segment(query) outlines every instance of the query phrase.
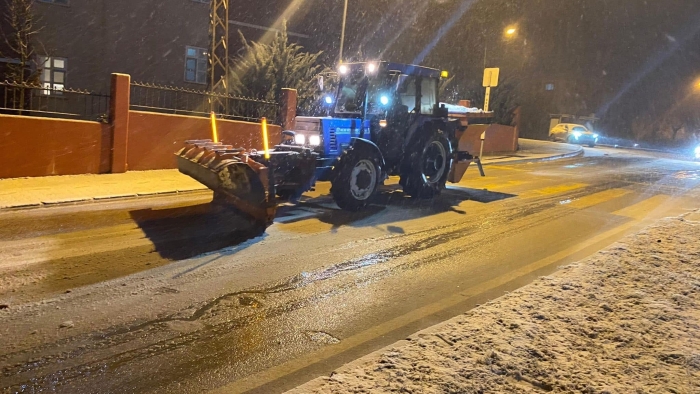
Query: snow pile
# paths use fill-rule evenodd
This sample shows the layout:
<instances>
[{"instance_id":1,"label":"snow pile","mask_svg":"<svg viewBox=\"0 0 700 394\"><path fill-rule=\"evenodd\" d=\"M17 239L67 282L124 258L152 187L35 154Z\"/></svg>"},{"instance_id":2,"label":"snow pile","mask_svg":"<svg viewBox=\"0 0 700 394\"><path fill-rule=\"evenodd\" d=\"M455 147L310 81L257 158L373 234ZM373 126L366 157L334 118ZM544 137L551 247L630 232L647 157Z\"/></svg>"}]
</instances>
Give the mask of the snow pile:
<instances>
[{"instance_id":1,"label":"snow pile","mask_svg":"<svg viewBox=\"0 0 700 394\"><path fill-rule=\"evenodd\" d=\"M602 393L700 392L700 222L685 218L666 220L598 253L584 262L569 266L552 275L444 323L421 332L399 343L344 366L329 377L321 377L295 389L290 393L461 393L484 392L528 393L540 391Z\"/></svg>"},{"instance_id":2,"label":"snow pile","mask_svg":"<svg viewBox=\"0 0 700 394\"><path fill-rule=\"evenodd\" d=\"M451 114L457 114L478 113L483 113L485 112L481 109L474 107L468 107L456 105L445 103L440 103L440 106L443 106L448 109L448 113Z\"/></svg>"}]
</instances>

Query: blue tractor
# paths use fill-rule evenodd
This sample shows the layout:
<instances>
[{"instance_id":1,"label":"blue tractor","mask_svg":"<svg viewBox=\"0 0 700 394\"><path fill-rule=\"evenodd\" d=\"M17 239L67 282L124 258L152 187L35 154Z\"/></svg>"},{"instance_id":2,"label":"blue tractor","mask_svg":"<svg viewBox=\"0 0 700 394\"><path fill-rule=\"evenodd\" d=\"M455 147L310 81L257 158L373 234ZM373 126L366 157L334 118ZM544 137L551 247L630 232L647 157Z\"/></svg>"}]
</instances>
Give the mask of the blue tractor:
<instances>
[{"instance_id":1,"label":"blue tractor","mask_svg":"<svg viewBox=\"0 0 700 394\"><path fill-rule=\"evenodd\" d=\"M347 210L358 210L370 203L377 189L389 176L398 175L405 194L419 198L433 198L443 190L451 172L450 182L458 182L464 171L452 168L454 162L468 165L471 158L469 152L456 152L459 122L448 117L448 111L439 104L439 82L447 74L434 68L385 62L366 62L341 64L338 71L340 80L335 95L324 97L324 102L332 108L329 117L297 117L294 131L285 131L283 145L304 147L312 150L318 155L314 181L331 181L333 198L340 207ZM308 187L295 182L290 182L290 188L282 183L278 185L278 194L284 196L300 192Z\"/></svg>"},{"instance_id":2,"label":"blue tractor","mask_svg":"<svg viewBox=\"0 0 700 394\"><path fill-rule=\"evenodd\" d=\"M323 98L330 108L328 117L297 117L293 130L284 130L281 144L265 152L249 151L209 140L187 141L186 146L177 153L179 169L214 190L214 199L232 205L256 219L271 223L276 207L276 197L288 198L310 190L317 181L331 181L331 195L340 208L352 211L360 210L370 204L380 185L390 176L399 176L404 193L416 198L432 198L440 194L447 182L459 182L473 158L468 152L457 150L461 127L459 120L448 118L448 111L439 101L439 82L447 73L432 68L386 62L343 63L338 69L339 81L335 95Z\"/></svg>"}]
</instances>

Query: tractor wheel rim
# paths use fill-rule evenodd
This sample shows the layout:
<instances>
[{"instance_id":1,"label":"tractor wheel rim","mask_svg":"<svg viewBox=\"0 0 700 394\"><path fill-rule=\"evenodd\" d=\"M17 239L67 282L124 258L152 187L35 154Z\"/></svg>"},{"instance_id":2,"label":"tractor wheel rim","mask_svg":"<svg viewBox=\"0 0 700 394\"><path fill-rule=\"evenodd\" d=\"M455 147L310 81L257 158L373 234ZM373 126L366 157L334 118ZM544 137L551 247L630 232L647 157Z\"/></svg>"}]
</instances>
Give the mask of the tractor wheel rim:
<instances>
[{"instance_id":1,"label":"tractor wheel rim","mask_svg":"<svg viewBox=\"0 0 700 394\"><path fill-rule=\"evenodd\" d=\"M375 188L377 182L376 169L374 165L371 161L364 159L366 160L361 160L356 163L352 171L350 178L350 190L353 196L357 200L367 200L372 194Z\"/></svg>"},{"instance_id":2,"label":"tractor wheel rim","mask_svg":"<svg viewBox=\"0 0 700 394\"><path fill-rule=\"evenodd\" d=\"M434 184L438 182L444 174L446 169L447 153L443 144L439 141L432 141L424 150L423 154L422 173L424 182L428 184Z\"/></svg>"}]
</instances>

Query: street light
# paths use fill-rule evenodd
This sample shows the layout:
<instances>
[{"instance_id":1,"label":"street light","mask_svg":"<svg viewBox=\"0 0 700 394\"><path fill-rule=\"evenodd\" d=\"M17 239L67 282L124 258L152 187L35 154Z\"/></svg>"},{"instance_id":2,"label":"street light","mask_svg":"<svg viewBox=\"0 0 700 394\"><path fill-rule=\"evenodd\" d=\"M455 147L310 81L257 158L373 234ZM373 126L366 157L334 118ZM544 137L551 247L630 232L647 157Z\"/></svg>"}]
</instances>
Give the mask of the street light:
<instances>
[{"instance_id":1,"label":"street light","mask_svg":"<svg viewBox=\"0 0 700 394\"><path fill-rule=\"evenodd\" d=\"M504 38L509 39L514 37L517 33L517 27L513 25L511 25L504 30ZM486 41L486 37L484 37L484 68L486 68L487 64L487 51L488 49Z\"/></svg>"}]
</instances>

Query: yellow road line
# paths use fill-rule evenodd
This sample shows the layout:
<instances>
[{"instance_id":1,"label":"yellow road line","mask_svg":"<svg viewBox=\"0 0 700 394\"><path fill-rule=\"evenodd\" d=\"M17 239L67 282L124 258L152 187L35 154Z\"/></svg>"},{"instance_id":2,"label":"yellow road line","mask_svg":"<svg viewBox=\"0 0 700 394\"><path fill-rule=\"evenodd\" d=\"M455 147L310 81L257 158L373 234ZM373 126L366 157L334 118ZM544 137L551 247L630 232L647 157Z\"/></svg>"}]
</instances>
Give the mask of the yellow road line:
<instances>
[{"instance_id":1,"label":"yellow road line","mask_svg":"<svg viewBox=\"0 0 700 394\"><path fill-rule=\"evenodd\" d=\"M530 195L530 194L539 195L550 195L559 194L574 190L580 189L588 186L588 184L578 183L566 183L564 184L533 190L525 194Z\"/></svg>"},{"instance_id":2,"label":"yellow road line","mask_svg":"<svg viewBox=\"0 0 700 394\"><path fill-rule=\"evenodd\" d=\"M623 189L610 189L604 191L585 196L579 199L572 201L568 206L575 208L582 209L591 207L611 200L620 197L633 192L631 190Z\"/></svg>"},{"instance_id":3,"label":"yellow road line","mask_svg":"<svg viewBox=\"0 0 700 394\"><path fill-rule=\"evenodd\" d=\"M638 202L634 204L613 212L611 214L633 218L638 218L640 219L646 216L664 203L670 198L668 195L658 194Z\"/></svg>"}]
</instances>

